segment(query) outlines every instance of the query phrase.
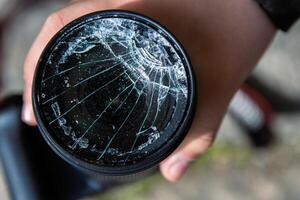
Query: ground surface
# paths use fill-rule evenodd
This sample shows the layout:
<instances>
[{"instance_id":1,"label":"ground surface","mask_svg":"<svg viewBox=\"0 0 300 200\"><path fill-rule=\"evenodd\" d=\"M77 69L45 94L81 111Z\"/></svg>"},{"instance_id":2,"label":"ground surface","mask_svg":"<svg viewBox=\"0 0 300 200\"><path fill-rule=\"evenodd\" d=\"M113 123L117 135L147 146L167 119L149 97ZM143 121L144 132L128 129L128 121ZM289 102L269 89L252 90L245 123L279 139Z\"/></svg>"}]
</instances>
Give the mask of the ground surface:
<instances>
[{"instance_id":1,"label":"ground surface","mask_svg":"<svg viewBox=\"0 0 300 200\"><path fill-rule=\"evenodd\" d=\"M284 199L295 200L299 199L300 193L299 187L300 183L300 114L280 114L276 119L272 129L278 134L279 140L273 148L265 150L253 150L248 143L241 130L230 117L226 116L217 141L213 149L199 161L192 168L180 182L175 184L169 184L158 175L142 181L124 187L118 188L111 192L91 198L100 200L109 199L157 199L172 200L183 199L226 200L239 199L280 200ZM18 13L16 17L7 28L4 35L4 45L6 49L1 65L3 65L1 74L2 82L1 96L22 91L22 64L27 51L46 17L51 11L57 9L62 3L44 3ZM300 100L300 23L298 23L288 35L278 34L273 44L261 61L254 73L267 84L296 99ZM5 200L9 198L2 174L0 177L0 199ZM0 8L3 4L4 0L0 0Z\"/></svg>"}]
</instances>

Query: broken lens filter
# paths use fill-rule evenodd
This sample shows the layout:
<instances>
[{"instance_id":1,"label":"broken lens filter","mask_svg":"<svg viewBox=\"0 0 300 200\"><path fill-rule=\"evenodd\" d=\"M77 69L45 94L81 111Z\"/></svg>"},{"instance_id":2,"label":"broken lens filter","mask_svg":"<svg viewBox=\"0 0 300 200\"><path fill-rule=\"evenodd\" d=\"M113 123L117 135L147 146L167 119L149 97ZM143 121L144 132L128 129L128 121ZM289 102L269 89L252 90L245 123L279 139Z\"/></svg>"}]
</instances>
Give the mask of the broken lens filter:
<instances>
[{"instance_id":1,"label":"broken lens filter","mask_svg":"<svg viewBox=\"0 0 300 200\"><path fill-rule=\"evenodd\" d=\"M83 169L105 175L126 175L140 172L156 165L170 154L181 143L189 128L194 108L195 89L194 80L190 64L182 47L170 33L156 22L146 17L134 13L123 11L103 11L90 14L75 20L66 26L54 36L45 49L41 56L36 69L33 87L33 105L39 128L46 141L58 155L73 165Z\"/></svg>"}]
</instances>

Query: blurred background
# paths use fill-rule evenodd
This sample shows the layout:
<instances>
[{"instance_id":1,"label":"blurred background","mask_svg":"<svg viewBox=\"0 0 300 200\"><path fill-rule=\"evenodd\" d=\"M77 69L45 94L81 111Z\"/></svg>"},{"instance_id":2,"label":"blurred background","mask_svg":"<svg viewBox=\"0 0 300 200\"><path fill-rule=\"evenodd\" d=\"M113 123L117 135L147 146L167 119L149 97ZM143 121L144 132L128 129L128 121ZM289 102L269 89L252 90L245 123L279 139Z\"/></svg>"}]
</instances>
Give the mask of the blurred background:
<instances>
[{"instance_id":1,"label":"blurred background","mask_svg":"<svg viewBox=\"0 0 300 200\"><path fill-rule=\"evenodd\" d=\"M300 199L300 172L300 113L297 108L297 103L300 99L300 23L297 23L288 34L278 33L273 43L252 74L255 80L249 83L253 88L263 88L268 90L260 90L262 96L266 95L271 107L274 103L272 111L272 120L261 130L251 129L242 120L236 119L239 117L234 108L231 114L227 114L220 130L214 147L198 161L197 160L180 182L173 184L168 183L158 174L137 182L117 187L110 191L85 198L102 200L107 199L132 199L156 199L173 200L182 199L189 200L196 199L219 200L249 199L270 200L280 200L284 199L295 200ZM17 0L0 0L0 93L1 99L13 94L22 93L22 65L27 52L47 16L64 5L67 1ZM0 200L6 200L11 199L6 180L0 165ZM267 132L267 138L262 137Z\"/></svg>"}]
</instances>

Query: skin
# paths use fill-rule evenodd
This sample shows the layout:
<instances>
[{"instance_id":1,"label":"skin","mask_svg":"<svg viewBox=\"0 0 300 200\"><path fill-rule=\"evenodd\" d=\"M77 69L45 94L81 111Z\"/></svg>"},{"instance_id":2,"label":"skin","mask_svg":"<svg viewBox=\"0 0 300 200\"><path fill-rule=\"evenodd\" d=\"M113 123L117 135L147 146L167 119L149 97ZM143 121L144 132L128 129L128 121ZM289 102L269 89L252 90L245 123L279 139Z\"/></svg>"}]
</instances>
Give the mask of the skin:
<instances>
[{"instance_id":1,"label":"skin","mask_svg":"<svg viewBox=\"0 0 300 200\"><path fill-rule=\"evenodd\" d=\"M232 97L254 67L274 37L276 30L259 6L252 0L153 0L78 0L72 2L62 9L49 16L32 46L25 60L24 67L24 76L25 86L24 91L23 120L30 125L37 125L32 109L31 90L33 75L39 56L48 42L64 25L81 16L96 11L110 9L123 9L138 12L150 17L161 23L171 31L184 46L191 60L197 78L198 101L194 119L188 135L181 146L171 155L160 164L160 170L163 176L169 181L174 182L180 179L192 161L200 157L212 144L227 108Z\"/></svg>"}]
</instances>

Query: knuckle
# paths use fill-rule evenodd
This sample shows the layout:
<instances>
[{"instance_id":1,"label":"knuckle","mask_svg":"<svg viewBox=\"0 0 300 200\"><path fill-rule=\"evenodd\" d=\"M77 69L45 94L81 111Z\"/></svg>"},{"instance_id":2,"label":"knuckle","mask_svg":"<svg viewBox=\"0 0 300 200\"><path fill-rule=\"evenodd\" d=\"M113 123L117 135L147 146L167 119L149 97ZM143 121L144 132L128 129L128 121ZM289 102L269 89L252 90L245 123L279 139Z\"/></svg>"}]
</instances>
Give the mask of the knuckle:
<instances>
[{"instance_id":1,"label":"knuckle","mask_svg":"<svg viewBox=\"0 0 300 200\"><path fill-rule=\"evenodd\" d=\"M210 135L203 135L200 137L194 140L193 142L197 150L198 151L200 151L197 153L202 153L208 149L213 145L215 137L213 135L209 134Z\"/></svg>"},{"instance_id":2,"label":"knuckle","mask_svg":"<svg viewBox=\"0 0 300 200\"><path fill-rule=\"evenodd\" d=\"M24 60L24 64L23 65L25 70L25 72L27 68L32 65L32 62L28 54Z\"/></svg>"},{"instance_id":3,"label":"knuckle","mask_svg":"<svg viewBox=\"0 0 300 200\"><path fill-rule=\"evenodd\" d=\"M46 26L52 28L56 30L61 28L65 25L64 18L58 10L57 12L55 12L48 16L45 23Z\"/></svg>"},{"instance_id":4,"label":"knuckle","mask_svg":"<svg viewBox=\"0 0 300 200\"><path fill-rule=\"evenodd\" d=\"M35 67L34 66L31 59L27 56L24 61L24 62L23 77L25 81L28 76L29 71L31 67Z\"/></svg>"},{"instance_id":5,"label":"knuckle","mask_svg":"<svg viewBox=\"0 0 300 200\"><path fill-rule=\"evenodd\" d=\"M23 79L25 82L26 84L29 80L28 79L32 76L35 68L35 64L30 56L27 56L24 61L23 75Z\"/></svg>"},{"instance_id":6,"label":"knuckle","mask_svg":"<svg viewBox=\"0 0 300 200\"><path fill-rule=\"evenodd\" d=\"M201 137L202 142L204 142L207 146L207 148L209 148L213 145L215 138L213 134L208 134L210 135L205 135Z\"/></svg>"}]
</instances>

